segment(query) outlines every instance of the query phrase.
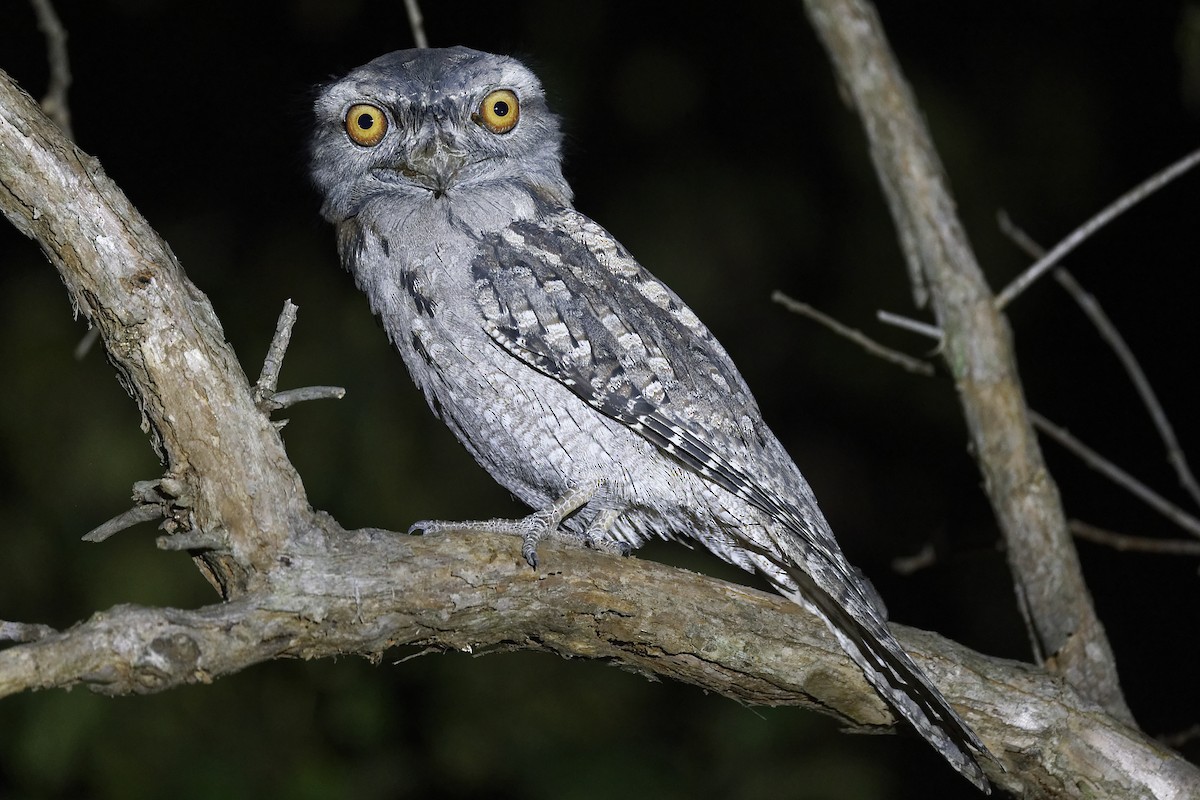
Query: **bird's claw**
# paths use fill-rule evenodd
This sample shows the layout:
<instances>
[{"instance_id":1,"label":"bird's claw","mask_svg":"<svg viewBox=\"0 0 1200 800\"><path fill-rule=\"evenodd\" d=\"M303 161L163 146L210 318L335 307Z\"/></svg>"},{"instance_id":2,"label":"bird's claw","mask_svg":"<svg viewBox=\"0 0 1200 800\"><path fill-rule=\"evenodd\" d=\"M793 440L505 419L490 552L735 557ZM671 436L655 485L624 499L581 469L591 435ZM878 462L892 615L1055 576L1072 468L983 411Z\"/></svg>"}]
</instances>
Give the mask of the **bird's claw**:
<instances>
[{"instance_id":1,"label":"bird's claw","mask_svg":"<svg viewBox=\"0 0 1200 800\"><path fill-rule=\"evenodd\" d=\"M537 570L539 561L536 550L536 546L538 539L533 533L524 534L521 552L525 560L531 568Z\"/></svg>"},{"instance_id":2,"label":"bird's claw","mask_svg":"<svg viewBox=\"0 0 1200 800\"><path fill-rule=\"evenodd\" d=\"M589 549L612 554L622 557L629 557L632 552L632 546L626 542L602 538L585 533L583 540L584 545Z\"/></svg>"}]
</instances>

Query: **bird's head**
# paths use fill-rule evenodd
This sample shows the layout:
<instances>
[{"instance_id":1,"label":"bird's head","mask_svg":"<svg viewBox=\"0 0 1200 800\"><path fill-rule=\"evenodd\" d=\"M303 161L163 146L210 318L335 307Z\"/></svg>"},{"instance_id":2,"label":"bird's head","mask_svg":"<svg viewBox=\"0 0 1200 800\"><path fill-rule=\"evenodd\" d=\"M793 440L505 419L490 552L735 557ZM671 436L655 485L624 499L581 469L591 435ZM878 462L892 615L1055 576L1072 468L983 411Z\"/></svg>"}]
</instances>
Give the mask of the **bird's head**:
<instances>
[{"instance_id":1,"label":"bird's head","mask_svg":"<svg viewBox=\"0 0 1200 800\"><path fill-rule=\"evenodd\" d=\"M547 108L541 84L529 69L513 58L458 47L399 51L375 59L322 89L315 104L317 122L311 148L311 169L314 182L324 196L323 214L333 223L355 216L366 202L381 195L393 198L451 202L459 192L515 181L552 203L569 204L571 195L560 169L560 136L557 119Z\"/></svg>"}]
</instances>

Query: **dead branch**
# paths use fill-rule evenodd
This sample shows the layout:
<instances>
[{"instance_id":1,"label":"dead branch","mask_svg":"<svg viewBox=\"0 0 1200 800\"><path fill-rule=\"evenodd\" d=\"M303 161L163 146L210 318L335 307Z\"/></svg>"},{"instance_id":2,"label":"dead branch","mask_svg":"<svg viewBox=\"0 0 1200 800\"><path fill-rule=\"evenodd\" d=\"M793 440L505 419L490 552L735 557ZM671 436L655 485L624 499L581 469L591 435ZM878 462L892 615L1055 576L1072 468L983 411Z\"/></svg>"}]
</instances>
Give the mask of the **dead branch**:
<instances>
[{"instance_id":1,"label":"dead branch","mask_svg":"<svg viewBox=\"0 0 1200 800\"><path fill-rule=\"evenodd\" d=\"M274 657L316 658L356 653L379 661L386 648L400 645L475 653L525 649L603 660L643 674L687 682L750 704L815 706L862 730L884 730L892 717L820 622L783 598L635 558L625 559L551 543L543 545L545 569L531 571L520 556L517 539L465 532L418 538L379 530L342 531L326 519L327 531L314 530L287 547L272 575L271 588L193 611L119 606L67 630L0 652L0 696L27 689L84 685L108 694L152 693L189 683L205 683ZM935 635L895 626L898 638L1004 764L1007 771L988 773L998 786L1022 797L1186 798L1200 773L1170 750L1117 721L1038 668L978 654Z\"/></svg>"},{"instance_id":2,"label":"dead branch","mask_svg":"<svg viewBox=\"0 0 1200 800\"><path fill-rule=\"evenodd\" d=\"M226 597L234 596L265 576L275 553L289 535L294 511L306 507L303 485L288 460L276 430L255 406L251 391L207 298L187 279L171 251L91 157L78 150L5 74L0 84L3 148L0 160L0 203L18 229L39 242L63 279L75 308L100 330L109 357L121 381L140 408L171 482L180 488L175 504L188 508L191 527L223 538L226 548L201 555L207 575Z\"/></svg>"},{"instance_id":3,"label":"dead branch","mask_svg":"<svg viewBox=\"0 0 1200 800\"><path fill-rule=\"evenodd\" d=\"M1188 540L1156 539L1119 533L1093 526L1078 520L1071 520L1070 526L1073 533L1077 538L1120 551L1151 553L1176 556L1200 556L1200 542Z\"/></svg>"},{"instance_id":4,"label":"dead branch","mask_svg":"<svg viewBox=\"0 0 1200 800\"><path fill-rule=\"evenodd\" d=\"M1130 208L1193 168L1200 163L1200 150L1196 150L1150 177L1123 195L1076 229L1016 278L997 295L995 301L997 310L1002 310L1022 292L1093 234Z\"/></svg>"},{"instance_id":5,"label":"dead branch","mask_svg":"<svg viewBox=\"0 0 1200 800\"><path fill-rule=\"evenodd\" d=\"M1180 483L1196 504L1200 506L1200 487L1193 474L1171 424L1152 386L1128 344L1093 295L1083 289L1068 270L1061 265L1055 267L1052 273L1055 279L1071 296L1121 363L1151 418L1167 451L1167 458L1175 470ZM1040 259L1046 255L1045 250L1001 212L999 222L1001 231L1033 258Z\"/></svg>"},{"instance_id":6,"label":"dead branch","mask_svg":"<svg viewBox=\"0 0 1200 800\"><path fill-rule=\"evenodd\" d=\"M928 376L934 375L934 368L931 364L880 344L859 331L842 324L835 319L805 303L792 298L780 291L772 293L772 300L792 312L809 318L827 328L857 344L869 353L896 365L912 373Z\"/></svg>"},{"instance_id":7,"label":"dead branch","mask_svg":"<svg viewBox=\"0 0 1200 800\"><path fill-rule=\"evenodd\" d=\"M1054 668L1082 693L1124 720L1131 718L1121 692L1112 651L1084 583L1056 486L1047 470L1029 420L1008 329L962 229L928 130L892 53L874 8L861 0L805 0L805 9L834 65L844 93L862 119L875 166L897 226L918 303L928 291L943 340L943 353L958 390L975 454L1005 541L1018 597L1024 599L1036 637Z\"/></svg>"},{"instance_id":8,"label":"dead branch","mask_svg":"<svg viewBox=\"0 0 1200 800\"><path fill-rule=\"evenodd\" d=\"M265 413L283 409L299 403L321 399L340 399L346 395L343 387L322 386L310 386L278 392L278 380L284 356L291 340L291 334L297 318L298 307L288 299L281 313L259 377L252 390L256 406ZM278 429L284 422L276 423Z\"/></svg>"},{"instance_id":9,"label":"dead branch","mask_svg":"<svg viewBox=\"0 0 1200 800\"><path fill-rule=\"evenodd\" d=\"M45 112L64 132L69 139L73 137L67 94L72 81L67 45L67 33L50 0L30 0L38 21L38 26L42 31L46 39L50 78L46 94L42 101L42 107Z\"/></svg>"},{"instance_id":10,"label":"dead branch","mask_svg":"<svg viewBox=\"0 0 1200 800\"><path fill-rule=\"evenodd\" d=\"M1200 521L1097 452L1066 430L1030 408L1026 410L1034 427L1075 455L1086 465L1104 476L1189 533L1200 537ZM773 299L792 311L815 321L835 333L859 345L868 353L924 377L933 377L935 373L932 365L901 352L890 349L852 328L806 304L794 300L779 292L774 292ZM1148 540L1143 548L1126 541L1131 538L1106 532L1090 533L1081 531L1078 526L1083 523L1070 522L1069 526L1077 537L1122 549L1185 554L1198 552L1192 548L1180 548L1177 543ZM940 340L940 331L921 330L919 323L909 320L903 323L905 327ZM895 315L887 314L890 322L898 319ZM911 570L906 565L896 571ZM1094 532L1100 529L1083 526ZM905 559L899 563L907 564L909 560Z\"/></svg>"},{"instance_id":11,"label":"dead branch","mask_svg":"<svg viewBox=\"0 0 1200 800\"><path fill-rule=\"evenodd\" d=\"M414 46L421 49L429 47L428 42L424 27L424 20L420 9L418 0L405 0L405 6L414 42Z\"/></svg>"},{"instance_id":12,"label":"dead branch","mask_svg":"<svg viewBox=\"0 0 1200 800\"><path fill-rule=\"evenodd\" d=\"M1167 500L1140 481L1080 441L1066 430L1031 410L1030 417L1039 430L1073 453L1089 467L1103 475L1168 519L1173 523L1196 536L1200 536L1200 521L1176 505Z\"/></svg>"}]
</instances>

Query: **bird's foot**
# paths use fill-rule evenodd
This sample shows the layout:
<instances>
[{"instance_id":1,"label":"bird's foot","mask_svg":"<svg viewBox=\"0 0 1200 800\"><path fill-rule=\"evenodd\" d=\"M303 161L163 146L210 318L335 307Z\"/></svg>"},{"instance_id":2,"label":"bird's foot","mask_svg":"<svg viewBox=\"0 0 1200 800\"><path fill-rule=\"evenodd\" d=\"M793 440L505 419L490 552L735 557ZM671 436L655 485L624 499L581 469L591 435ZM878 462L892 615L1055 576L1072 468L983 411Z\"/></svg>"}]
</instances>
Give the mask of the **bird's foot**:
<instances>
[{"instance_id":1,"label":"bird's foot","mask_svg":"<svg viewBox=\"0 0 1200 800\"><path fill-rule=\"evenodd\" d=\"M551 537L576 544L580 543L580 537L559 530L558 526L564 519L587 503L604 483L603 479L594 479L585 483L571 486L564 495L547 507L521 519L497 519L463 522L431 520L417 522L409 527L408 533L434 533L450 530L480 531L520 536L522 540L521 553L528 564L536 569L539 563L536 550L538 542ZM607 549L607 543L597 543L589 536L585 536L585 543L597 549Z\"/></svg>"},{"instance_id":2,"label":"bird's foot","mask_svg":"<svg viewBox=\"0 0 1200 800\"><path fill-rule=\"evenodd\" d=\"M626 542L614 540L607 535L612 525L621 513L614 509L607 509L600 512L591 522L586 529L582 538L582 542L587 548L628 558L632 551L632 546Z\"/></svg>"},{"instance_id":3,"label":"bird's foot","mask_svg":"<svg viewBox=\"0 0 1200 800\"><path fill-rule=\"evenodd\" d=\"M593 538L584 537L582 540L575 538L576 543L582 542L583 545L590 549L622 557L629 557L633 551L633 547L629 543L621 541L617 541L609 539Z\"/></svg>"},{"instance_id":4,"label":"bird's foot","mask_svg":"<svg viewBox=\"0 0 1200 800\"><path fill-rule=\"evenodd\" d=\"M518 519L508 519L500 518L487 520L469 521L426 520L415 523L409 527L408 534L422 533L427 534L455 530L494 533L519 536L522 540L522 555L531 567L537 568L538 563L536 548L539 541L550 537L577 538L557 531L544 512L537 512L527 517Z\"/></svg>"}]
</instances>

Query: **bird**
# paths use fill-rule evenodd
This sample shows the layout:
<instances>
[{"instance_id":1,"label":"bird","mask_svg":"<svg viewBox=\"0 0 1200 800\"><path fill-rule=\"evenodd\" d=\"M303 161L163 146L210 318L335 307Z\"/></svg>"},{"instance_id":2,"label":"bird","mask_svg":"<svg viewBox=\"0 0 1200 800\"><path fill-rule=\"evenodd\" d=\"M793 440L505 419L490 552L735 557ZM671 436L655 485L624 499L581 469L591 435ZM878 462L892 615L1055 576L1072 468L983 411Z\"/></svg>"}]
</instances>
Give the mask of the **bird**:
<instances>
[{"instance_id":1,"label":"bird","mask_svg":"<svg viewBox=\"0 0 1200 800\"><path fill-rule=\"evenodd\" d=\"M339 260L354 278L431 408L493 479L534 510L522 519L417 522L410 533L460 529L519 534L524 560L538 567L537 544L550 536L622 555L654 538L698 543L725 561L762 575L779 593L822 619L877 692L959 772L986 793L990 788L979 762L989 750L890 633L883 604L865 576L846 561L807 481L766 423L750 390L725 349L679 296L642 266L608 231L573 207L573 191L564 177L560 125L535 74L516 58L459 47L397 51L382 56L317 89L310 153L310 176L322 199L321 214L335 227Z\"/></svg>"}]
</instances>

